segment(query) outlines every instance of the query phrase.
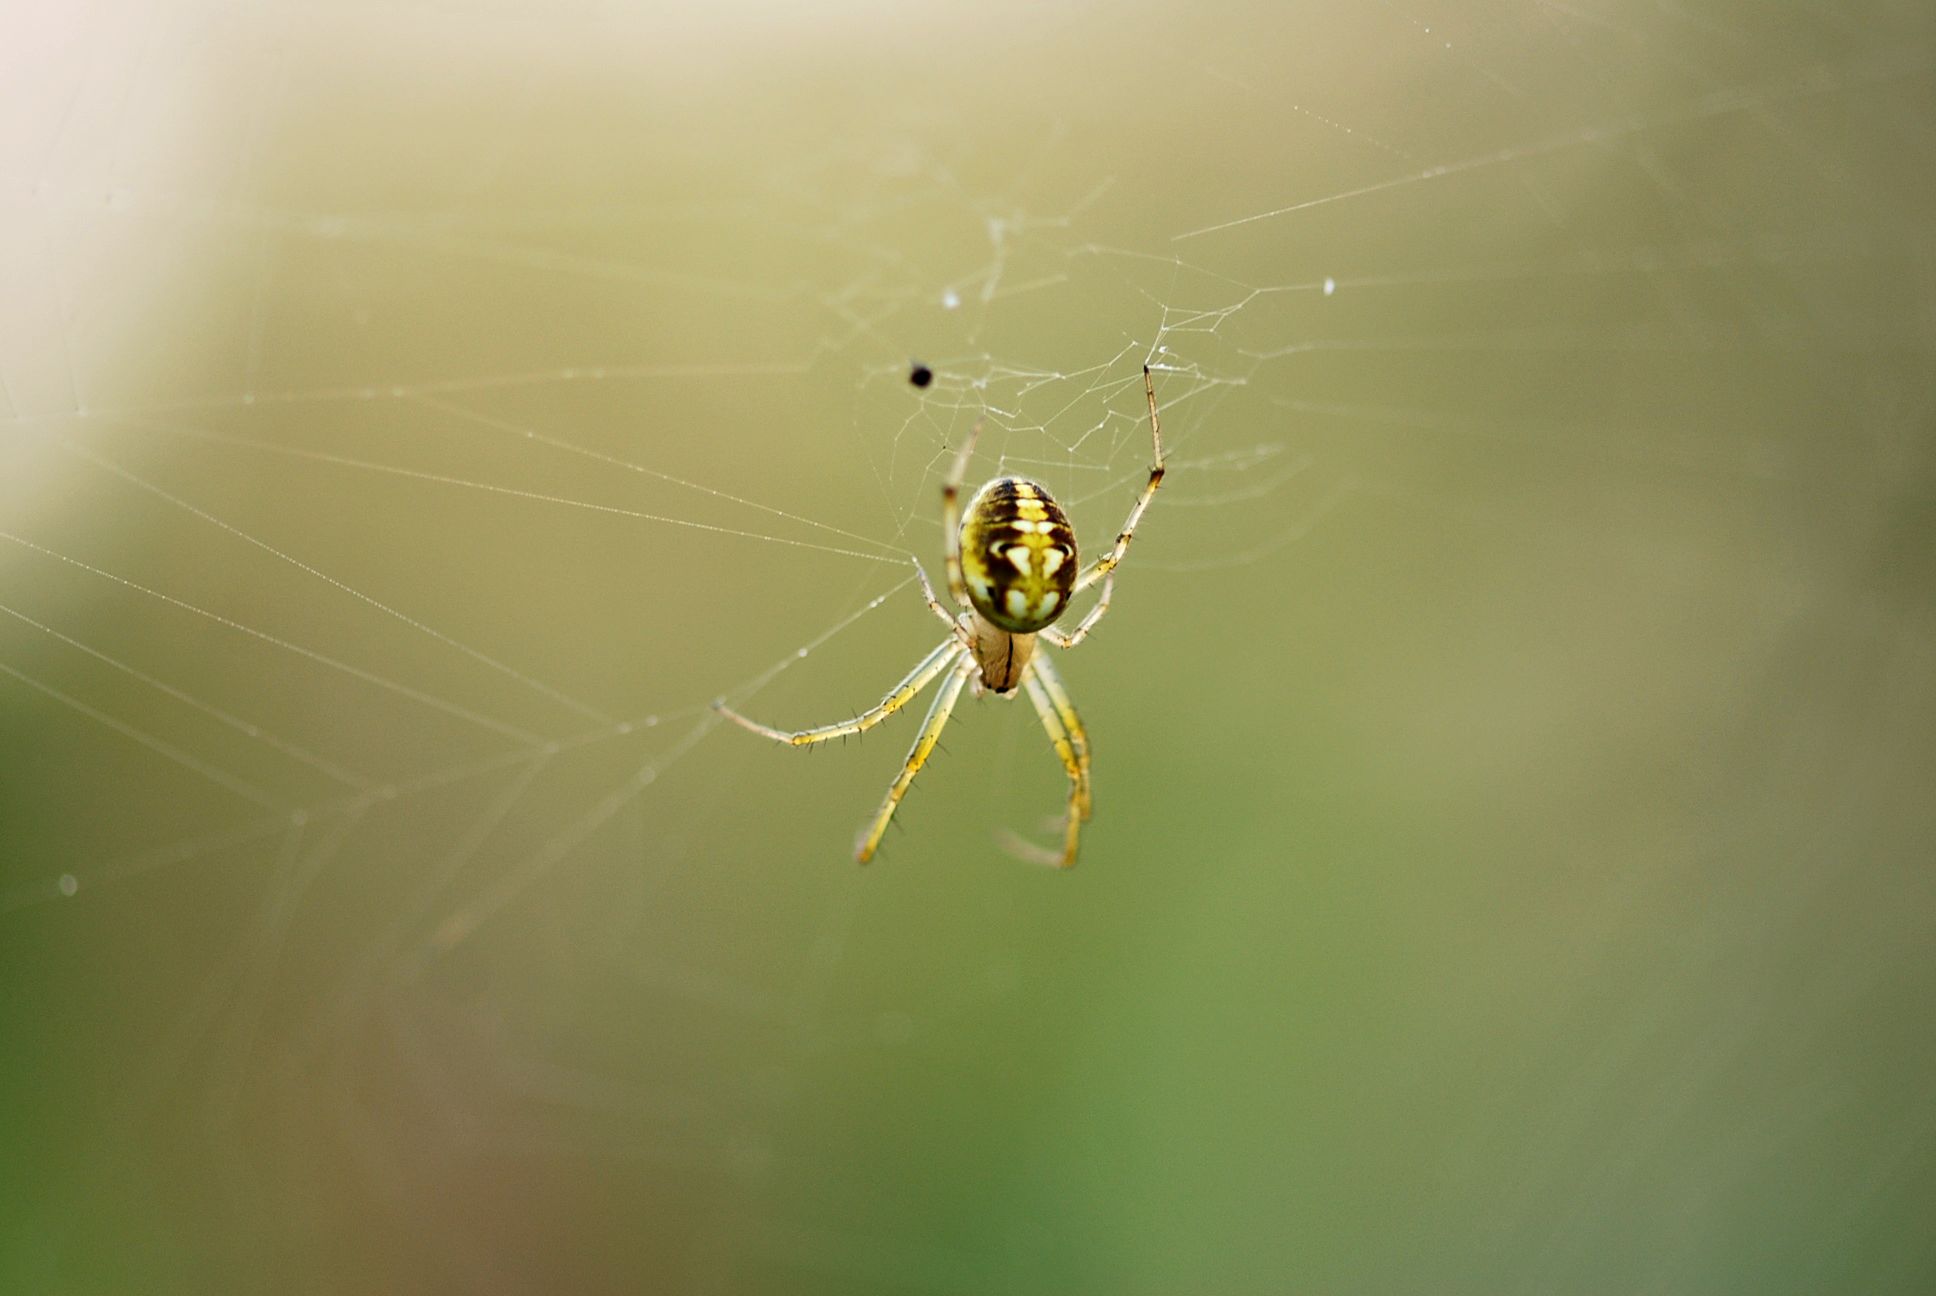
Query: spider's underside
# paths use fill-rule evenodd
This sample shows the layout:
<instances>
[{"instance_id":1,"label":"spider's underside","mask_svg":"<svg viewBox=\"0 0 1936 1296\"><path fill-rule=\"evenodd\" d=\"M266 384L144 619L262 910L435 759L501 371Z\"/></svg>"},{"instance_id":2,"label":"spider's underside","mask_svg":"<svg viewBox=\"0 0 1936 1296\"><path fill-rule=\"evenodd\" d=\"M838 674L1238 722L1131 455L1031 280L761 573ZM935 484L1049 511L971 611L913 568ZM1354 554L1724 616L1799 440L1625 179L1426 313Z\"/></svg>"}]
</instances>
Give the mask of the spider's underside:
<instances>
[{"instance_id":1,"label":"spider's underside","mask_svg":"<svg viewBox=\"0 0 1936 1296\"><path fill-rule=\"evenodd\" d=\"M1075 536L1064 512L1040 483L1007 476L986 483L970 502L964 519L959 493L975 443L975 430L966 439L943 486L943 524L948 590L960 611L951 613L938 598L917 560L916 568L928 605L951 631L876 707L850 720L799 731L784 731L752 720L715 701L715 707L729 719L776 742L804 746L863 732L900 710L939 676L944 678L914 744L880 808L859 838L856 855L861 864L871 860L901 799L932 752L963 688L972 680L977 694L986 689L1004 697L1026 692L1071 780L1060 854L1011 839L1017 852L1064 869L1075 863L1080 825L1091 814L1090 755L1086 734L1061 679L1048 657L1035 652L1038 637L1061 649L1079 644L1108 609L1115 568L1122 562L1137 525L1164 478L1164 457L1153 384L1147 364L1143 370L1154 453L1148 480L1111 548L1085 570L1079 566ZM1055 627L1074 595L1101 581L1099 601L1070 633Z\"/></svg>"}]
</instances>

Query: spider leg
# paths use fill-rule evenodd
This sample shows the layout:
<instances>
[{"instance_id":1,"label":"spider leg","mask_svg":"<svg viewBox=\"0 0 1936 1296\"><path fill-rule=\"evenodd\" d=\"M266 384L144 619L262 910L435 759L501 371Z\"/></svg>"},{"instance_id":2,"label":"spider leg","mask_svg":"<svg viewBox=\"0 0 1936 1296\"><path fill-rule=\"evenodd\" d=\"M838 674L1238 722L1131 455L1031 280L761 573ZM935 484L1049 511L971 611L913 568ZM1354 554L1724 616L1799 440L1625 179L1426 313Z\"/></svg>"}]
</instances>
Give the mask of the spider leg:
<instances>
[{"instance_id":1,"label":"spider leg","mask_svg":"<svg viewBox=\"0 0 1936 1296\"><path fill-rule=\"evenodd\" d=\"M1063 649L1073 648L1082 641L1107 610L1113 590L1113 573L1104 578L1102 592L1097 602L1072 632L1064 632L1059 627L1049 626L1040 631L1041 636L1057 647Z\"/></svg>"},{"instance_id":2,"label":"spider leg","mask_svg":"<svg viewBox=\"0 0 1936 1296\"><path fill-rule=\"evenodd\" d=\"M1154 458L1146 486L1133 506L1113 546L1077 579L1074 590L1082 591L1106 576L1123 560L1136 527L1163 480L1165 471L1165 458L1161 440L1156 400L1149 368L1146 364L1143 369L1153 438Z\"/></svg>"},{"instance_id":3,"label":"spider leg","mask_svg":"<svg viewBox=\"0 0 1936 1296\"><path fill-rule=\"evenodd\" d=\"M950 613L940 601L919 559L915 558L913 562L927 605L934 614L948 626L957 639L966 642L966 633L955 614Z\"/></svg>"},{"instance_id":4,"label":"spider leg","mask_svg":"<svg viewBox=\"0 0 1936 1296\"><path fill-rule=\"evenodd\" d=\"M858 841L855 859L862 864L869 862L876 851L896 809L916 776L931 754L974 665L972 658L965 658L959 662L939 689L901 771L891 786L880 809Z\"/></svg>"},{"instance_id":5,"label":"spider leg","mask_svg":"<svg viewBox=\"0 0 1936 1296\"><path fill-rule=\"evenodd\" d=\"M1007 849L1024 859L1062 869L1072 867L1076 859L1080 824L1087 815L1087 772L1050 696L1032 669L1024 678L1024 686L1058 755L1062 759L1070 779L1070 799L1064 818L1064 844L1059 856L1010 833L1001 833L1001 840Z\"/></svg>"},{"instance_id":6,"label":"spider leg","mask_svg":"<svg viewBox=\"0 0 1936 1296\"><path fill-rule=\"evenodd\" d=\"M950 594L964 611L972 606L962 572L960 541L961 537L961 514L960 491L980 428L978 421L969 431L943 484L942 525L944 536L946 571Z\"/></svg>"},{"instance_id":7,"label":"spider leg","mask_svg":"<svg viewBox=\"0 0 1936 1296\"><path fill-rule=\"evenodd\" d=\"M798 731L783 730L757 722L727 707L721 698L713 702L713 708L728 719L750 731L778 742L796 746L804 746L866 731L904 707L938 675L948 668L964 650L958 638L950 637L931 652L875 707L849 720Z\"/></svg>"},{"instance_id":8,"label":"spider leg","mask_svg":"<svg viewBox=\"0 0 1936 1296\"><path fill-rule=\"evenodd\" d=\"M1092 793L1090 748L1085 729L1057 670L1045 655L1038 654L1031 660L1030 675L1038 680L1066 734L1081 771L1081 817L1086 821L1092 814Z\"/></svg>"}]
</instances>

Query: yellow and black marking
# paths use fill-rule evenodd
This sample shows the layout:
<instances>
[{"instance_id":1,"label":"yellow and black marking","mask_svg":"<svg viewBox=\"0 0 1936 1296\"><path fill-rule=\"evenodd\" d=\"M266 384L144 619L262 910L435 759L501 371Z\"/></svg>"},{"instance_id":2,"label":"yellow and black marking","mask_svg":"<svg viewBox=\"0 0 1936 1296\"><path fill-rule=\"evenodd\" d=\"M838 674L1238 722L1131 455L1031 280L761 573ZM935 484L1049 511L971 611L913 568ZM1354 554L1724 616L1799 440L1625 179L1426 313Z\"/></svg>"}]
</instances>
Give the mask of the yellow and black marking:
<instances>
[{"instance_id":1,"label":"yellow and black marking","mask_svg":"<svg viewBox=\"0 0 1936 1296\"><path fill-rule=\"evenodd\" d=\"M1024 478L1002 477L986 484L969 504L962 527L961 546L963 576L975 609L991 624L1011 634L1035 634L1054 622L1066 610L1078 573L1076 538L1065 513L1041 485Z\"/></svg>"}]
</instances>

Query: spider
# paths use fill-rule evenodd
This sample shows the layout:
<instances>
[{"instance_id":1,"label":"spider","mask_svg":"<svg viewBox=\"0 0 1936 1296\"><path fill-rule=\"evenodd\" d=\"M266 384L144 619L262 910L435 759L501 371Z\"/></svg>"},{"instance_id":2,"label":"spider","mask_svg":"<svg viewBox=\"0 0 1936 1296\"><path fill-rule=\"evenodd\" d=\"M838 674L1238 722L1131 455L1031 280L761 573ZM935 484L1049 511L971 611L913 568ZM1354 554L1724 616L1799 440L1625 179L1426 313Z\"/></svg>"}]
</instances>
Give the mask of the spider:
<instances>
[{"instance_id":1,"label":"spider","mask_svg":"<svg viewBox=\"0 0 1936 1296\"><path fill-rule=\"evenodd\" d=\"M1061 649L1073 648L1087 636L1109 607L1116 567L1123 561L1136 527L1164 479L1165 468L1156 398L1148 365L1142 367L1155 454L1148 478L1111 548L1085 570L1079 567L1075 534L1063 510L1042 484L1022 477L999 477L985 484L962 511L960 493L979 427L970 430L941 489L947 586L960 612L952 613L941 603L918 559L914 563L928 607L951 631L877 706L849 720L798 731L781 730L750 719L715 699L714 708L740 726L774 741L800 747L866 731L903 708L938 677L945 677L914 743L880 807L857 840L856 859L864 865L873 857L901 800L934 749L964 686L972 679L977 696L986 689L1005 699L1026 691L1071 782L1060 855L1011 838L1009 846L1028 857L1064 869L1075 864L1080 826L1092 813L1088 738L1061 678L1047 656L1035 653L1038 637ZM1099 600L1071 632L1054 626L1075 595L1101 582Z\"/></svg>"}]
</instances>

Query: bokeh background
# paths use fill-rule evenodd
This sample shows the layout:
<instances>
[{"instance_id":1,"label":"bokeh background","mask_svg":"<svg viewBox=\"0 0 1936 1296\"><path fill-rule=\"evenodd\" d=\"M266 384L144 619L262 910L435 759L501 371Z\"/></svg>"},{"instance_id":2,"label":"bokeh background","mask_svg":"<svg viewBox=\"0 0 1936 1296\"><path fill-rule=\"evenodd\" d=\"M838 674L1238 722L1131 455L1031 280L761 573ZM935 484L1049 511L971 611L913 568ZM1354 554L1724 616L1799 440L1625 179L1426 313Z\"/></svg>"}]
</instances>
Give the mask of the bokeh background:
<instances>
[{"instance_id":1,"label":"bokeh background","mask_svg":"<svg viewBox=\"0 0 1936 1296\"><path fill-rule=\"evenodd\" d=\"M0 19L0 1284L17 1292L1916 1292L1936 1287L1936 879L1936 495L1936 18L1924 3L989 5L664 6L493 0L368 5L18 0ZM1002 853L1000 830L1052 836L1063 777L1025 706L965 705L874 867L847 855L916 724L807 757L716 724L710 698L792 725L865 707L935 639L907 561L938 567L937 483L963 433L985 423L974 472L1041 476L1092 542L1112 535L1147 466L1138 367L1155 363L1173 464L1098 632L1063 664L1096 746L1097 810L1078 870L1053 875Z\"/></svg>"}]
</instances>

